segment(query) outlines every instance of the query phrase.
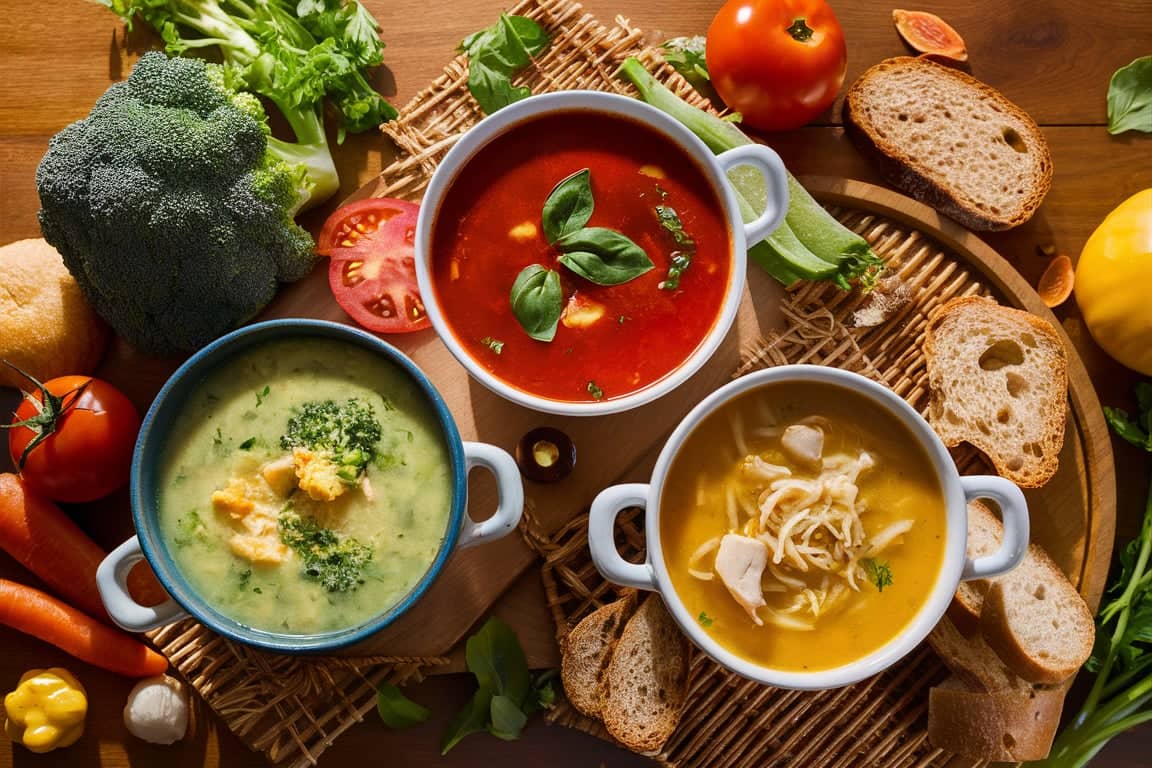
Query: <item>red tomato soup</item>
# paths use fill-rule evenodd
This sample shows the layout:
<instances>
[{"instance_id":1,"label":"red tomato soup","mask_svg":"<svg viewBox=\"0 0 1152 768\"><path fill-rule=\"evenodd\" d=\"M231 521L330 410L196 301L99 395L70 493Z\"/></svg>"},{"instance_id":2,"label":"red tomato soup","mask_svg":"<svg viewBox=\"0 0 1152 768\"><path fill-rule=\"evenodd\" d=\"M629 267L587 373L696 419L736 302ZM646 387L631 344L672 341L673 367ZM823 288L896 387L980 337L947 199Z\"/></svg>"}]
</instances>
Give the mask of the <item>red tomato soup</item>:
<instances>
[{"instance_id":1,"label":"red tomato soup","mask_svg":"<svg viewBox=\"0 0 1152 768\"><path fill-rule=\"evenodd\" d=\"M697 164L668 139L641 124L602 113L573 111L530 120L513 128L481 149L460 171L440 206L432 239L433 281L442 313L459 343L494 376L515 388L540 397L571 402L618 398L634 393L665 377L697 349L717 320L731 276L729 231L715 192ZM655 267L624 284L597 285L560 264L561 249L549 243L542 224L542 207L557 184L582 169L589 169L594 208L585 226L617 230L642 248ZM514 315L509 294L520 272L532 264L558 272L563 310L551 342L532 339ZM690 244L686 248L657 215L657 206L673 209ZM687 253L692 257L674 289L668 287L673 255Z\"/></svg>"}]
</instances>

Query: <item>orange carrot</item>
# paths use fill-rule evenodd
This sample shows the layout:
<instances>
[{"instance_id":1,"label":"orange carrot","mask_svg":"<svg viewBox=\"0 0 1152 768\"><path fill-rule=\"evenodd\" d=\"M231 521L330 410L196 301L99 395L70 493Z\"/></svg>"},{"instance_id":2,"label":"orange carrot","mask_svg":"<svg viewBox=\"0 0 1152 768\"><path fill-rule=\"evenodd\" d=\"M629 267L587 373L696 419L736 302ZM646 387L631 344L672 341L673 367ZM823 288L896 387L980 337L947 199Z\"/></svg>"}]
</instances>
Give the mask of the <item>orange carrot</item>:
<instances>
[{"instance_id":1,"label":"orange carrot","mask_svg":"<svg viewBox=\"0 0 1152 768\"><path fill-rule=\"evenodd\" d=\"M0 623L53 644L77 658L99 667L130 677L144 677L163 674L169 668L166 658L122 631L111 628L39 590L0 578Z\"/></svg>"},{"instance_id":2,"label":"orange carrot","mask_svg":"<svg viewBox=\"0 0 1152 768\"><path fill-rule=\"evenodd\" d=\"M96 570L106 553L51 501L26 488L21 479L12 473L0 474L0 547L42 580L58 594L90 615L105 620L107 615L96 586ZM167 597L153 580L154 587L148 592L161 595L156 599L145 598L142 602L152 605ZM137 577L130 581L136 588L144 579Z\"/></svg>"}]
</instances>

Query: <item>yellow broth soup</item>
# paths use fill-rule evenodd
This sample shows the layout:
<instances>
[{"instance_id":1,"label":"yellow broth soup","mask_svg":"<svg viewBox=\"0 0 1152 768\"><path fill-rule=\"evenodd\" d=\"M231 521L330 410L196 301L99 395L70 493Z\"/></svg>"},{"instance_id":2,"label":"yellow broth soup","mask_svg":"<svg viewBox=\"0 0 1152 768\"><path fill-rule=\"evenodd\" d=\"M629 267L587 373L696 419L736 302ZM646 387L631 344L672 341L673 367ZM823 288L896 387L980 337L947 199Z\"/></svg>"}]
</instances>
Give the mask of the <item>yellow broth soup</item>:
<instances>
[{"instance_id":1,"label":"yellow broth soup","mask_svg":"<svg viewBox=\"0 0 1152 768\"><path fill-rule=\"evenodd\" d=\"M692 431L672 461L660 496L660 542L673 587L689 612L720 645L749 662L784 671L819 671L842 666L876 651L899 634L920 611L938 577L944 553L946 517L941 487L928 457L902 422L848 389L827 384L782 382L768 385L723 404Z\"/></svg>"},{"instance_id":2,"label":"yellow broth soup","mask_svg":"<svg viewBox=\"0 0 1152 768\"><path fill-rule=\"evenodd\" d=\"M448 449L430 403L420 389L399 367L358 347L332 340L307 339L268 342L238 355L202 381L186 403L163 453L159 506L160 531L181 574L208 604L243 625L266 631L309 634L350 628L382 613L400 601L426 573L445 538L452 502L452 477Z\"/></svg>"}]
</instances>

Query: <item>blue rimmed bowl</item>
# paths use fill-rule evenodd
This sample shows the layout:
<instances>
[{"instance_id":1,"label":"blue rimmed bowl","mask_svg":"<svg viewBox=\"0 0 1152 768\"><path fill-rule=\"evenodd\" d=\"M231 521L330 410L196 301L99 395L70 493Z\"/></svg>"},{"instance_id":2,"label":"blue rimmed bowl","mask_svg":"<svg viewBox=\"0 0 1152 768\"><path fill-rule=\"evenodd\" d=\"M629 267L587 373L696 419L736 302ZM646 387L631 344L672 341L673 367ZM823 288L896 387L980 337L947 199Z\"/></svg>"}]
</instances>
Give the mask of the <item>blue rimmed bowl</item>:
<instances>
[{"instance_id":1,"label":"blue rimmed bowl","mask_svg":"<svg viewBox=\"0 0 1152 768\"><path fill-rule=\"evenodd\" d=\"M96 580L107 611L116 624L129 631L141 632L191 616L223 636L246 644L280 652L326 652L358 643L395 621L423 596L442 570L454 550L497 539L515 529L523 508L523 489L516 463L507 452L488 444L463 441L444 400L426 376L408 357L377 337L345 325L317 320L287 319L256 323L220 338L191 357L167 380L145 417L136 444L130 479L131 502L137 535L120 545L100 564ZM405 374L425 397L447 448L452 488L450 513L439 549L423 576L403 598L362 622L337 630L306 634L268 631L252 628L220 612L197 592L181 572L161 534L158 512L164 450L192 393L207 376L238 355L274 340L331 339L367 351L387 361ZM497 511L479 524L467 514L467 474L475 466L492 472L498 487ZM146 559L170 598L157 606L142 606L130 596L127 586L128 573L137 562Z\"/></svg>"}]
</instances>

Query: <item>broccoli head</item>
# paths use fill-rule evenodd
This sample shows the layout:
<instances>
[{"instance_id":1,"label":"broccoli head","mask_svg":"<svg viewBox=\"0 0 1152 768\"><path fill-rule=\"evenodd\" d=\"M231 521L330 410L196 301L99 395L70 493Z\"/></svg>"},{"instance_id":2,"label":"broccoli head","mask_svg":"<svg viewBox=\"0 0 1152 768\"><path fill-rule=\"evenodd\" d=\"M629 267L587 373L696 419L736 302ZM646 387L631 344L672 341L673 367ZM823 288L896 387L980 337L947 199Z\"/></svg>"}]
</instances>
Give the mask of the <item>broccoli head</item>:
<instances>
[{"instance_id":1,"label":"broccoli head","mask_svg":"<svg viewBox=\"0 0 1152 768\"><path fill-rule=\"evenodd\" d=\"M297 280L309 272L315 260L313 241L292 219L301 204L315 194L316 184L335 185L335 174L321 179L306 162L287 162L270 145L266 116L257 98L231 88L222 66L151 52L141 58L126 81L112 85L84 119L70 125L53 138L36 174L41 206L39 218L45 239L56 247L91 304L129 343L147 353L165 355L195 350L252 317L272 299L280 283Z\"/></svg>"},{"instance_id":2,"label":"broccoli head","mask_svg":"<svg viewBox=\"0 0 1152 768\"><path fill-rule=\"evenodd\" d=\"M289 420L286 433L281 437L281 447L286 450L303 448L321 455L335 465L337 475L343 483L354 484L374 457L382 432L373 407L355 398L351 398L341 405L331 400L307 402Z\"/></svg>"}]
</instances>

